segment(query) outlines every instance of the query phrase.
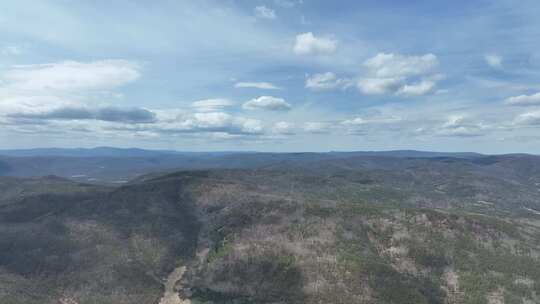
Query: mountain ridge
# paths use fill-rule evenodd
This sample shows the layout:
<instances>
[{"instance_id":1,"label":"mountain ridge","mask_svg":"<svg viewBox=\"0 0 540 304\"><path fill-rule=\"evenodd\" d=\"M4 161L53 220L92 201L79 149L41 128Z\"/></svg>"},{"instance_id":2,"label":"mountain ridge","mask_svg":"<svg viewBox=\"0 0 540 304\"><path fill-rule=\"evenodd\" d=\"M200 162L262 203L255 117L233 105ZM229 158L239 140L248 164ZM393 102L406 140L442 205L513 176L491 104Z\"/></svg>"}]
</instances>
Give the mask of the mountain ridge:
<instances>
[{"instance_id":1,"label":"mountain ridge","mask_svg":"<svg viewBox=\"0 0 540 304\"><path fill-rule=\"evenodd\" d=\"M22 157L43 156L62 156L85 157L102 157L106 156L111 157L115 156L120 157L137 157L167 155L212 155L216 156L220 155L241 154L317 154L344 155L348 154L367 155L378 155L408 157L436 157L438 156L471 157L486 155L481 153L471 152L444 152L413 150L392 150L370 151L337 151L315 152L275 152L253 151L185 151L173 150L145 149L132 147L130 148L123 148L104 146L90 148L42 148L20 149L0 149L0 155L7 156L18 156Z\"/></svg>"}]
</instances>

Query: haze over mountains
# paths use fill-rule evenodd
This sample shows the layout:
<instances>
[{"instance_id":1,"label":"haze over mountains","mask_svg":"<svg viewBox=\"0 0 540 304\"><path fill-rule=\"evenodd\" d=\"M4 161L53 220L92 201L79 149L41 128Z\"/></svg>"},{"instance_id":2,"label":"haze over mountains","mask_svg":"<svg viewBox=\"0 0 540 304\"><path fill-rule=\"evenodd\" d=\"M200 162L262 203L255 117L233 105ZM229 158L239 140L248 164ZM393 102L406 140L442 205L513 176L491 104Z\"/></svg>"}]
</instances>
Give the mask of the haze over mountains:
<instances>
[{"instance_id":1,"label":"haze over mountains","mask_svg":"<svg viewBox=\"0 0 540 304\"><path fill-rule=\"evenodd\" d=\"M262 153L264 152L250 151L239 152L237 151L197 152L184 152L172 150L148 150L136 148L95 147L97 148L46 148L24 149L0 150L0 155L21 157L36 156L62 156L85 157L140 157L149 156L172 155L221 155L234 154L257 153ZM366 151L344 152L328 152L331 154L344 154L388 156L417 157L440 157L444 156L469 157L480 156L480 153L466 152L433 152L410 150L393 150L389 151ZM280 153L283 154L299 154L297 153ZM326 154L313 152L312 154ZM270 154L279 154L277 153L267 153Z\"/></svg>"},{"instance_id":2,"label":"haze over mountains","mask_svg":"<svg viewBox=\"0 0 540 304\"><path fill-rule=\"evenodd\" d=\"M317 153L273 153L251 152L181 152L169 150L146 150L133 148L125 149L106 147L100 147L89 149L68 149L50 148L19 150L0 150L0 175L21 176L37 176L54 175L88 182L99 183L127 181L142 174L157 170L178 169L241 168L259 168L281 166L288 164L298 165L307 164L314 161L331 160L340 160L357 157L440 157L475 158L483 155L475 153L453 153L404 150L377 152L339 152Z\"/></svg>"}]
</instances>

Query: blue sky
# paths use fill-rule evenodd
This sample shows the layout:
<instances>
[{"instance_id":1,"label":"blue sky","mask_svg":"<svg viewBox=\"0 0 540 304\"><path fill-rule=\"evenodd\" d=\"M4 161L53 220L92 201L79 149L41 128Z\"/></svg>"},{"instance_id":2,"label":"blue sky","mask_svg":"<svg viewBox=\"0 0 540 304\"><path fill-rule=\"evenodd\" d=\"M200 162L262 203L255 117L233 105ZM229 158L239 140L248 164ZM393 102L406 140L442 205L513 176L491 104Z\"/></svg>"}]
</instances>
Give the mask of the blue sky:
<instances>
[{"instance_id":1,"label":"blue sky","mask_svg":"<svg viewBox=\"0 0 540 304\"><path fill-rule=\"evenodd\" d=\"M373 150L408 149L497 153L520 152L540 153L540 19L536 16L540 6L537 1L312 1L308 0L222 1L43 1L5 1L0 4L0 148L121 146L194 151L234 150L286 151Z\"/></svg>"}]
</instances>

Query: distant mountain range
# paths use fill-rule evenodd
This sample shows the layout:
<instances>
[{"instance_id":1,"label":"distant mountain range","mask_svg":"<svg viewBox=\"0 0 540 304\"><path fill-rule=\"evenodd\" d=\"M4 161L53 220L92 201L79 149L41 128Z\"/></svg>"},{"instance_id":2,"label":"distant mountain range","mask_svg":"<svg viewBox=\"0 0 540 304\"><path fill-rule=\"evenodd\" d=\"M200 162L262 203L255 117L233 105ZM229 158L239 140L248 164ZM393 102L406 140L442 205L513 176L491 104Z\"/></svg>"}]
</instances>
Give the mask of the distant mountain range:
<instances>
[{"instance_id":1,"label":"distant mountain range","mask_svg":"<svg viewBox=\"0 0 540 304\"><path fill-rule=\"evenodd\" d=\"M196 155L200 154L215 155L221 155L233 153L242 153L240 152L183 152L171 150L149 150L137 148L126 148L104 147L96 147L94 148L46 148L22 149L0 150L0 155L19 157L53 156L76 157L147 157L167 155Z\"/></svg>"},{"instance_id":2,"label":"distant mountain range","mask_svg":"<svg viewBox=\"0 0 540 304\"><path fill-rule=\"evenodd\" d=\"M447 157L470 158L484 156L482 154L471 152L437 152L409 150L371 151L360 151L340 152L336 151L320 152L273 153L269 152L245 151L188 152L172 150L152 150L135 148L97 147L93 148L46 148L24 149L10 149L0 150L0 156L27 157L52 156L75 157L151 157L169 155L196 156L219 156L235 154L284 154L282 155L308 154L329 155L333 157L352 156L377 156L400 157Z\"/></svg>"},{"instance_id":3,"label":"distant mountain range","mask_svg":"<svg viewBox=\"0 0 540 304\"><path fill-rule=\"evenodd\" d=\"M270 168L286 166L304 166L312 162L349 159L360 157L366 159L375 157L383 159L388 158L439 158L474 159L485 156L477 153L463 153L429 152L409 150L381 151L335 152L318 153L312 152L288 153L246 152L223 151L219 152L185 152L169 150L148 150L133 148L98 147L96 148L78 148L74 149L52 148L13 150L0 150L0 176L12 176L25 177L55 175L84 182L99 183L122 183L146 173L167 170L189 170L223 168L235 169L260 168Z\"/></svg>"}]
</instances>

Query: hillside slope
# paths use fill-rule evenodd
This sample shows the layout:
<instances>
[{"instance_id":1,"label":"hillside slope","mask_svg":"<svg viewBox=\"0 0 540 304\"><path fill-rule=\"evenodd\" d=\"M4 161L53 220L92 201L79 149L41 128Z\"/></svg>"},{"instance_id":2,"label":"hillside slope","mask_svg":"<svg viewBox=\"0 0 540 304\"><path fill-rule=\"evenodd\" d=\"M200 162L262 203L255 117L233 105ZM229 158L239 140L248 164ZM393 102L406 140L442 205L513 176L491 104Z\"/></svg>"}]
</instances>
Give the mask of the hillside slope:
<instances>
[{"instance_id":1,"label":"hillside slope","mask_svg":"<svg viewBox=\"0 0 540 304\"><path fill-rule=\"evenodd\" d=\"M512 162L489 166L490 170L508 172L503 176L487 176L477 169L481 165L468 163L412 161L408 162L388 162L385 168L352 162L322 162L299 169L189 171L149 176L117 188L93 186L81 192L81 184L49 186L50 192L8 197L10 201L0 206L0 303L56 303L70 298L80 304L93 303L157 303L163 294L163 281L179 265L186 266L186 273L176 285L180 295L196 303L471 303L538 303L540 299L540 217L533 212L540 209L533 190L535 169L531 165L525 173Z\"/></svg>"}]
</instances>

